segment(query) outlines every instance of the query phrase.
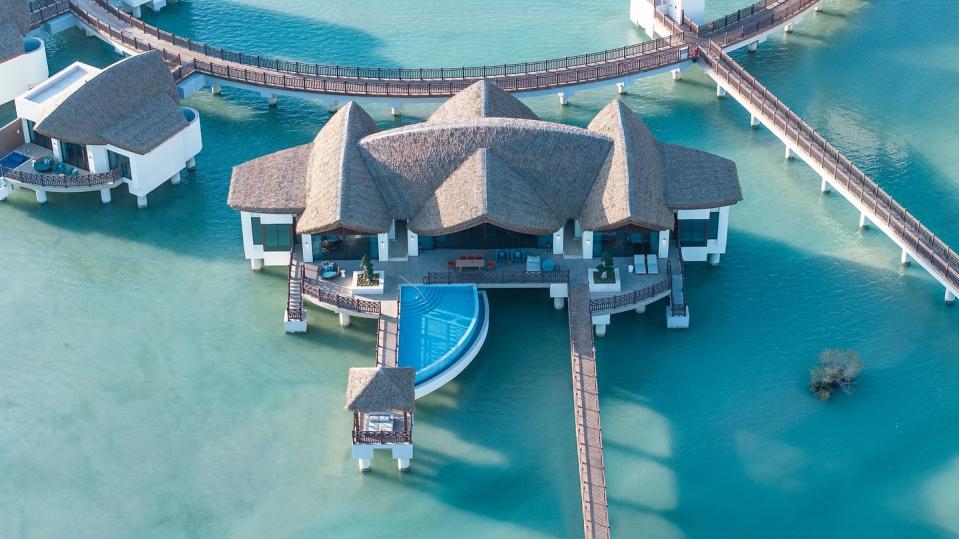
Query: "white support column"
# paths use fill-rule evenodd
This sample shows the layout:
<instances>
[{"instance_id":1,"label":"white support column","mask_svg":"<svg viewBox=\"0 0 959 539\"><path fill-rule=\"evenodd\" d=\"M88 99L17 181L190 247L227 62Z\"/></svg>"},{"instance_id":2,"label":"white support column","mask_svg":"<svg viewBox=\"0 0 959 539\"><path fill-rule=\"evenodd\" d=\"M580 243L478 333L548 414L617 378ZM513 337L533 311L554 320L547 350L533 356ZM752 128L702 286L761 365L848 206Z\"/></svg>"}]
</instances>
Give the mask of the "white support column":
<instances>
[{"instance_id":1,"label":"white support column","mask_svg":"<svg viewBox=\"0 0 959 539\"><path fill-rule=\"evenodd\" d=\"M46 191L41 190L37 190L35 191L37 202L40 204L45 204L47 201L47 195Z\"/></svg>"},{"instance_id":2,"label":"white support column","mask_svg":"<svg viewBox=\"0 0 959 539\"><path fill-rule=\"evenodd\" d=\"M138 19L142 17L142 10L140 6L135 6L131 8L131 15L136 18L138 18Z\"/></svg>"},{"instance_id":3,"label":"white support column","mask_svg":"<svg viewBox=\"0 0 959 539\"><path fill-rule=\"evenodd\" d=\"M593 231L585 231L585 229L582 233L582 259L593 259Z\"/></svg>"},{"instance_id":4,"label":"white support column","mask_svg":"<svg viewBox=\"0 0 959 539\"><path fill-rule=\"evenodd\" d=\"M350 324L351 319L349 314L344 312L340 312L342 313L339 313L339 324L343 327L348 327Z\"/></svg>"},{"instance_id":5,"label":"white support column","mask_svg":"<svg viewBox=\"0 0 959 539\"><path fill-rule=\"evenodd\" d=\"M814 7L814 13L822 11L823 6L823 2L818 2Z\"/></svg>"},{"instance_id":6,"label":"white support column","mask_svg":"<svg viewBox=\"0 0 959 539\"><path fill-rule=\"evenodd\" d=\"M221 86L218 84L215 84L211 85L211 91L212 95L220 95L221 93Z\"/></svg>"},{"instance_id":7,"label":"white support column","mask_svg":"<svg viewBox=\"0 0 959 539\"><path fill-rule=\"evenodd\" d=\"M707 258L709 265L714 267L719 265L721 256L720 253L711 253L707 255Z\"/></svg>"},{"instance_id":8,"label":"white support column","mask_svg":"<svg viewBox=\"0 0 959 539\"><path fill-rule=\"evenodd\" d=\"M410 459L406 458L396 458L397 466L399 471L404 472L409 470L410 466Z\"/></svg>"},{"instance_id":9,"label":"white support column","mask_svg":"<svg viewBox=\"0 0 959 539\"><path fill-rule=\"evenodd\" d=\"M278 103L278 98L276 94L270 94L268 98L268 106L272 107L276 107Z\"/></svg>"},{"instance_id":10,"label":"white support column","mask_svg":"<svg viewBox=\"0 0 959 539\"><path fill-rule=\"evenodd\" d=\"M790 22L792 23L789 23L784 26L784 32L789 33L793 32L794 28L794 23Z\"/></svg>"},{"instance_id":11,"label":"white support column","mask_svg":"<svg viewBox=\"0 0 959 539\"><path fill-rule=\"evenodd\" d=\"M831 188L825 177L822 177L821 182L821 193L829 193L831 192Z\"/></svg>"},{"instance_id":12,"label":"white support column","mask_svg":"<svg viewBox=\"0 0 959 539\"><path fill-rule=\"evenodd\" d=\"M391 116L395 117L399 117L402 115L402 111L401 104L399 103L390 104Z\"/></svg>"},{"instance_id":13,"label":"white support column","mask_svg":"<svg viewBox=\"0 0 959 539\"><path fill-rule=\"evenodd\" d=\"M637 314L644 314L646 311L646 305L639 305L641 306L637 306L634 310Z\"/></svg>"},{"instance_id":14,"label":"white support column","mask_svg":"<svg viewBox=\"0 0 959 539\"><path fill-rule=\"evenodd\" d=\"M864 228L868 228L870 226L870 222L868 218L864 212L861 212L860 217L859 224L859 228L864 229Z\"/></svg>"},{"instance_id":15,"label":"white support column","mask_svg":"<svg viewBox=\"0 0 959 539\"><path fill-rule=\"evenodd\" d=\"M366 472L370 470L371 466L371 459L360 458L357 459L358 467L361 472Z\"/></svg>"},{"instance_id":16,"label":"white support column","mask_svg":"<svg viewBox=\"0 0 959 539\"><path fill-rule=\"evenodd\" d=\"M669 257L669 249L670 231L666 230L659 233L659 245L658 250L657 257L661 259L665 259Z\"/></svg>"},{"instance_id":17,"label":"white support column","mask_svg":"<svg viewBox=\"0 0 959 539\"><path fill-rule=\"evenodd\" d=\"M102 204L108 204L112 201L111 191L108 187L100 190L100 196Z\"/></svg>"},{"instance_id":18,"label":"white support column","mask_svg":"<svg viewBox=\"0 0 959 539\"><path fill-rule=\"evenodd\" d=\"M377 234L378 259L385 262L389 260L389 232Z\"/></svg>"},{"instance_id":19,"label":"white support column","mask_svg":"<svg viewBox=\"0 0 959 539\"><path fill-rule=\"evenodd\" d=\"M196 166L196 162L195 157L191 157L191 158L187 160L185 164L185 168L190 171L191 171L195 170Z\"/></svg>"},{"instance_id":20,"label":"white support column","mask_svg":"<svg viewBox=\"0 0 959 539\"><path fill-rule=\"evenodd\" d=\"M748 51L751 52L756 52L758 48L758 41L754 41L748 44Z\"/></svg>"},{"instance_id":21,"label":"white support column","mask_svg":"<svg viewBox=\"0 0 959 539\"><path fill-rule=\"evenodd\" d=\"M761 123L758 117L752 114L750 116L750 127L754 129L760 127Z\"/></svg>"},{"instance_id":22,"label":"white support column","mask_svg":"<svg viewBox=\"0 0 959 539\"><path fill-rule=\"evenodd\" d=\"M597 337L604 337L606 334L607 328L607 324L594 324L595 329L595 333Z\"/></svg>"},{"instance_id":23,"label":"white support column","mask_svg":"<svg viewBox=\"0 0 959 539\"><path fill-rule=\"evenodd\" d=\"M411 231L407 228L407 257L413 257L418 256L418 234Z\"/></svg>"},{"instance_id":24,"label":"white support column","mask_svg":"<svg viewBox=\"0 0 959 539\"><path fill-rule=\"evenodd\" d=\"M677 68L672 70L671 71L672 80L677 81L682 79L683 77L682 70Z\"/></svg>"},{"instance_id":25,"label":"white support column","mask_svg":"<svg viewBox=\"0 0 959 539\"><path fill-rule=\"evenodd\" d=\"M554 255L560 255L564 254L564 227L553 233L553 237L552 244L553 249L552 251Z\"/></svg>"},{"instance_id":26,"label":"white support column","mask_svg":"<svg viewBox=\"0 0 959 539\"><path fill-rule=\"evenodd\" d=\"M331 114L337 112L339 108L339 103L337 100L333 100L328 103L328 110Z\"/></svg>"},{"instance_id":27,"label":"white support column","mask_svg":"<svg viewBox=\"0 0 959 539\"><path fill-rule=\"evenodd\" d=\"M179 185L181 182L181 176L180 172L175 173L170 179L171 185Z\"/></svg>"},{"instance_id":28,"label":"white support column","mask_svg":"<svg viewBox=\"0 0 959 539\"><path fill-rule=\"evenodd\" d=\"M251 266L252 271L261 271L264 265L264 260L260 258L250 258Z\"/></svg>"},{"instance_id":29,"label":"white support column","mask_svg":"<svg viewBox=\"0 0 959 539\"><path fill-rule=\"evenodd\" d=\"M559 98L561 106L565 106L569 104L569 99L575 94L572 92L562 91L564 92L558 92L557 95Z\"/></svg>"},{"instance_id":30,"label":"white support column","mask_svg":"<svg viewBox=\"0 0 959 539\"><path fill-rule=\"evenodd\" d=\"M617 82L616 85L617 90L617 94L618 94L622 95L627 93L626 90L626 83L624 82Z\"/></svg>"},{"instance_id":31,"label":"white support column","mask_svg":"<svg viewBox=\"0 0 959 539\"><path fill-rule=\"evenodd\" d=\"M900 264L904 266L907 266L911 264L911 258L908 253L905 249L902 249L901 254L900 260Z\"/></svg>"},{"instance_id":32,"label":"white support column","mask_svg":"<svg viewBox=\"0 0 959 539\"><path fill-rule=\"evenodd\" d=\"M794 158L794 153L792 149L787 145L785 148L784 156L786 160L790 160Z\"/></svg>"},{"instance_id":33,"label":"white support column","mask_svg":"<svg viewBox=\"0 0 959 539\"><path fill-rule=\"evenodd\" d=\"M718 83L717 82L716 90L716 94L717 98L724 98L727 94L726 90Z\"/></svg>"},{"instance_id":34,"label":"white support column","mask_svg":"<svg viewBox=\"0 0 959 539\"><path fill-rule=\"evenodd\" d=\"M554 307L556 310L560 310L564 309L565 305L565 298L563 297L555 297L554 299L553 297L554 303Z\"/></svg>"},{"instance_id":35,"label":"white support column","mask_svg":"<svg viewBox=\"0 0 959 539\"><path fill-rule=\"evenodd\" d=\"M948 289L946 289L945 293L944 300L946 304L951 305L955 303L956 297L954 293Z\"/></svg>"},{"instance_id":36,"label":"white support column","mask_svg":"<svg viewBox=\"0 0 959 539\"><path fill-rule=\"evenodd\" d=\"M147 207L147 198L144 194L144 196L137 196L136 198L137 202L137 206L139 209L143 209Z\"/></svg>"}]
</instances>

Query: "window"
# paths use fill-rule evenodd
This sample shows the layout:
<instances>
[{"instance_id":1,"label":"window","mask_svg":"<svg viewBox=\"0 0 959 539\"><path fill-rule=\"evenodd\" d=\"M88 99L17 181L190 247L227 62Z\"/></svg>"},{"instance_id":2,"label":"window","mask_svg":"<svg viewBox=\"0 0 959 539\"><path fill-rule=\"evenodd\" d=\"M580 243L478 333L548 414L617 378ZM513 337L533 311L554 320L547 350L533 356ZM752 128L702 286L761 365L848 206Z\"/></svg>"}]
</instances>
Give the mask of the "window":
<instances>
[{"instance_id":1,"label":"window","mask_svg":"<svg viewBox=\"0 0 959 539\"><path fill-rule=\"evenodd\" d=\"M256 245L261 245L265 251L289 251L292 246L292 224L262 224L260 218L256 217L251 218L253 242Z\"/></svg>"},{"instance_id":2,"label":"window","mask_svg":"<svg viewBox=\"0 0 959 539\"><path fill-rule=\"evenodd\" d=\"M109 166L109 170L119 169L123 178L132 179L130 161L127 156L113 152L114 151L107 150Z\"/></svg>"},{"instance_id":3,"label":"window","mask_svg":"<svg viewBox=\"0 0 959 539\"><path fill-rule=\"evenodd\" d=\"M61 157L64 162L87 171L88 167L86 152L84 147L77 144L61 141Z\"/></svg>"},{"instance_id":4,"label":"window","mask_svg":"<svg viewBox=\"0 0 959 539\"><path fill-rule=\"evenodd\" d=\"M680 233L680 242L682 246L703 247L707 244L708 231L710 220L706 219L685 219L679 221Z\"/></svg>"},{"instance_id":5,"label":"window","mask_svg":"<svg viewBox=\"0 0 959 539\"><path fill-rule=\"evenodd\" d=\"M29 141L32 143L52 151L52 140L47 136L40 134L35 131L35 122L27 120L27 126Z\"/></svg>"},{"instance_id":6,"label":"window","mask_svg":"<svg viewBox=\"0 0 959 539\"><path fill-rule=\"evenodd\" d=\"M719 233L719 212L711 212L709 220L708 239L718 239Z\"/></svg>"}]
</instances>

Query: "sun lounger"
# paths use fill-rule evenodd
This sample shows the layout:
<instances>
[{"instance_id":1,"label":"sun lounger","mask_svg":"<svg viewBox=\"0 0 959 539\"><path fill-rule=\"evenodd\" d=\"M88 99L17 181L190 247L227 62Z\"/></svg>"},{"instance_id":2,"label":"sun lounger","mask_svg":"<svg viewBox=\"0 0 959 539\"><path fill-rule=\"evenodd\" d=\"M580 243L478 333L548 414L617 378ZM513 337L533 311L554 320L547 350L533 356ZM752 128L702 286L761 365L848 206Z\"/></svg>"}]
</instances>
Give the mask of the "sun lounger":
<instances>
[{"instance_id":1,"label":"sun lounger","mask_svg":"<svg viewBox=\"0 0 959 539\"><path fill-rule=\"evenodd\" d=\"M653 254L648 254L646 258L648 273L653 274L658 274L658 265L657 256Z\"/></svg>"},{"instance_id":2,"label":"sun lounger","mask_svg":"<svg viewBox=\"0 0 959 539\"><path fill-rule=\"evenodd\" d=\"M539 256L529 255L526 260L526 271L531 272L541 271L541 260Z\"/></svg>"},{"instance_id":3,"label":"sun lounger","mask_svg":"<svg viewBox=\"0 0 959 539\"><path fill-rule=\"evenodd\" d=\"M646 274L646 269L645 256L640 254L641 255L634 255L634 265L635 267L634 272L637 274Z\"/></svg>"}]
</instances>

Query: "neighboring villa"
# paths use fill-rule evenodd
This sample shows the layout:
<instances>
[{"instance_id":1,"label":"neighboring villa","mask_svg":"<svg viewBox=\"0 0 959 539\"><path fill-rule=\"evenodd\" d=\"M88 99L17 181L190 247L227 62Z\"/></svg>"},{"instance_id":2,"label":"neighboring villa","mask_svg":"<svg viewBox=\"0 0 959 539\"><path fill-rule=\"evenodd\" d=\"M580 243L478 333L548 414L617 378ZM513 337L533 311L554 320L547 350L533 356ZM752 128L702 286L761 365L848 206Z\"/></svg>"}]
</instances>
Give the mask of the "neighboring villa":
<instances>
[{"instance_id":1,"label":"neighboring villa","mask_svg":"<svg viewBox=\"0 0 959 539\"><path fill-rule=\"evenodd\" d=\"M34 190L39 203L47 202L47 192L80 192L99 191L103 202L110 202L112 189L126 182L140 209L146 207L148 194L166 181L179 184L181 171L195 167L195 157L202 149L199 116L196 110L179 105L176 85L167 65L158 52L148 52L124 59L102 70L79 62L72 64L46 81L16 98L17 119L0 130L0 185L0 201L16 186Z\"/></svg>"},{"instance_id":2,"label":"neighboring villa","mask_svg":"<svg viewBox=\"0 0 959 539\"><path fill-rule=\"evenodd\" d=\"M48 77L48 67L44 42L36 37L25 37L29 30L31 17L27 0L0 0L0 104L5 104Z\"/></svg>"}]
</instances>

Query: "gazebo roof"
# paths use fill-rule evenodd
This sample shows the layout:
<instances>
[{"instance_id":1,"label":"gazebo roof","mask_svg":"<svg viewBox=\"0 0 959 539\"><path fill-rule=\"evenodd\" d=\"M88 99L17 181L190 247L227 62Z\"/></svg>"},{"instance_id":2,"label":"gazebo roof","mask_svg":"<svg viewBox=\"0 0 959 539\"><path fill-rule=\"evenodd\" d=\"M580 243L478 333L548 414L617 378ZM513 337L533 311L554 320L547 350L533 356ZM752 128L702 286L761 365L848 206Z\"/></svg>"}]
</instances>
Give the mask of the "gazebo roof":
<instances>
[{"instance_id":1,"label":"gazebo roof","mask_svg":"<svg viewBox=\"0 0 959 539\"><path fill-rule=\"evenodd\" d=\"M387 367L357 368L350 368L349 373L346 396L346 409L355 412L381 412L393 410L412 411L415 406L415 369L408 367L391 368Z\"/></svg>"}]
</instances>

